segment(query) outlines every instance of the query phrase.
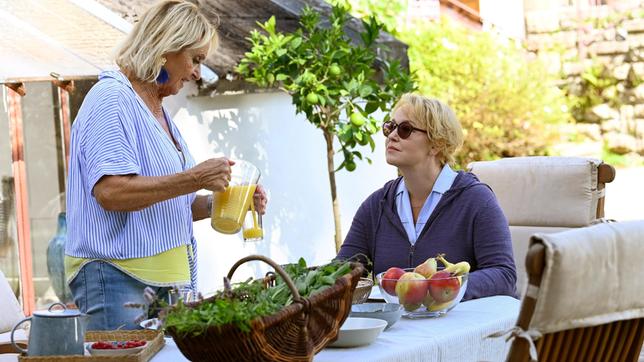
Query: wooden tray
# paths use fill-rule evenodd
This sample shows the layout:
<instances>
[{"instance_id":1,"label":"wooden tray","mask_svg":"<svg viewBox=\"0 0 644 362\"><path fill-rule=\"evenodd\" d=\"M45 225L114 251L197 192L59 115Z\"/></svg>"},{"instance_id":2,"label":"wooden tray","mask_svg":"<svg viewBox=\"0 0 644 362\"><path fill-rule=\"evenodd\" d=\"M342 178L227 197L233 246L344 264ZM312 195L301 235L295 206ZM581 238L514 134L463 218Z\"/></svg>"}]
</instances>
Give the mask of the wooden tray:
<instances>
[{"instance_id":1,"label":"wooden tray","mask_svg":"<svg viewBox=\"0 0 644 362\"><path fill-rule=\"evenodd\" d=\"M142 350L135 354L120 356L93 356L86 352L86 355L52 356L19 356L19 361L24 361L28 362L35 361L88 362L97 361L114 362L118 361L127 362L148 362L165 344L164 336L162 331L146 330L137 330L133 331L87 331L84 342L110 341L146 340L148 343Z\"/></svg>"}]
</instances>

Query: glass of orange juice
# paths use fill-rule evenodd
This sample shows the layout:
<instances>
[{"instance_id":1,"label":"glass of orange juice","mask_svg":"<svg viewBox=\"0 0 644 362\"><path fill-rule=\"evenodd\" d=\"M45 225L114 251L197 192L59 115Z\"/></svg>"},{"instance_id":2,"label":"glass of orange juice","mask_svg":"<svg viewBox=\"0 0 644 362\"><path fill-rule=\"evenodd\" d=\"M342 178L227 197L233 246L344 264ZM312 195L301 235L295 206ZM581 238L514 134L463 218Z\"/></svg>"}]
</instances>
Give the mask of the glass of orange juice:
<instances>
[{"instance_id":1,"label":"glass of orange juice","mask_svg":"<svg viewBox=\"0 0 644 362\"><path fill-rule=\"evenodd\" d=\"M222 192L214 192L211 219L211 226L218 232L226 234L234 234L240 231L248 210L253 206L253 196L260 177L260 172L258 168L249 162L241 160L235 160L235 164L231 168L231 180L228 187Z\"/></svg>"}]
</instances>

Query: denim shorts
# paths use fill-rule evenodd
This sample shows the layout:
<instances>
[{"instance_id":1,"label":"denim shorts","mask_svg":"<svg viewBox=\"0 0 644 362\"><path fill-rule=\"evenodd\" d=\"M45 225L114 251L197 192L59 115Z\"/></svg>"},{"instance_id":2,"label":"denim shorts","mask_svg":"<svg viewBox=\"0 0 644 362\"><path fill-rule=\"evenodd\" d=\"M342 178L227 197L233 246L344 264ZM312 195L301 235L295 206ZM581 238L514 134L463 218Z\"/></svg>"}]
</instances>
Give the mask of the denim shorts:
<instances>
[{"instance_id":1,"label":"denim shorts","mask_svg":"<svg viewBox=\"0 0 644 362\"><path fill-rule=\"evenodd\" d=\"M166 297L170 288L164 287L149 286L130 276L108 262L95 260L84 265L70 283L70 287L76 304L81 312L90 315L87 330L125 330L142 329L136 321L143 314L148 317L147 309L125 307L124 303L131 303L146 304L143 294L145 288L149 287L156 292L158 297L162 299Z\"/></svg>"}]
</instances>

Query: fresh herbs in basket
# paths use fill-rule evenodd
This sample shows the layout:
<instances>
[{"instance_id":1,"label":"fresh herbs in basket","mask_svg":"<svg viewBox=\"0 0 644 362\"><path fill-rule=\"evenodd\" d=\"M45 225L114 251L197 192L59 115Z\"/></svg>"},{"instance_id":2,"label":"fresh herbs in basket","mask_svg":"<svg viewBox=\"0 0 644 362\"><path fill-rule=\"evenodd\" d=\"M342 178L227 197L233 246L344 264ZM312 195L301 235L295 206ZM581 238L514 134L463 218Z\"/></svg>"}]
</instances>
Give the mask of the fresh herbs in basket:
<instances>
[{"instance_id":1,"label":"fresh herbs in basket","mask_svg":"<svg viewBox=\"0 0 644 362\"><path fill-rule=\"evenodd\" d=\"M228 279L224 279L225 290L218 292L215 296L195 305L190 303L186 304L180 301L174 308L168 310L163 324L165 328L172 328L180 335L191 335L196 336L206 332L209 327L235 324L242 332L250 332L252 320L258 317L270 315L289 305L293 302L293 296L283 278L276 276L272 287L266 278L262 280L248 280L231 286ZM284 269L294 283L301 297L308 297L334 285L337 279L352 271L349 262L336 261L314 268L308 268L303 257L298 263L285 265Z\"/></svg>"}]
</instances>

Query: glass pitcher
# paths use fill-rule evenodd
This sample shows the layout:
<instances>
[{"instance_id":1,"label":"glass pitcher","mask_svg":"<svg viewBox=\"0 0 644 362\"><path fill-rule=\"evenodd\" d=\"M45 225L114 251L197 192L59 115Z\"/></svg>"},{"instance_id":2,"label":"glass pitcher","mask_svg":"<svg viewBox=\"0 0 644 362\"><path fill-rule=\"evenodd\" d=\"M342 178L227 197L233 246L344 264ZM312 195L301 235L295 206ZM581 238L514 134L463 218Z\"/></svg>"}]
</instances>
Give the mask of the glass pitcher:
<instances>
[{"instance_id":1,"label":"glass pitcher","mask_svg":"<svg viewBox=\"0 0 644 362\"><path fill-rule=\"evenodd\" d=\"M226 234L234 234L240 231L245 217L253 202L253 197L261 174L258 168L248 161L236 160L234 165L231 168L231 180L228 187L222 192L214 192L211 219L211 224L214 230Z\"/></svg>"}]
</instances>

